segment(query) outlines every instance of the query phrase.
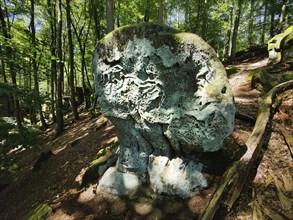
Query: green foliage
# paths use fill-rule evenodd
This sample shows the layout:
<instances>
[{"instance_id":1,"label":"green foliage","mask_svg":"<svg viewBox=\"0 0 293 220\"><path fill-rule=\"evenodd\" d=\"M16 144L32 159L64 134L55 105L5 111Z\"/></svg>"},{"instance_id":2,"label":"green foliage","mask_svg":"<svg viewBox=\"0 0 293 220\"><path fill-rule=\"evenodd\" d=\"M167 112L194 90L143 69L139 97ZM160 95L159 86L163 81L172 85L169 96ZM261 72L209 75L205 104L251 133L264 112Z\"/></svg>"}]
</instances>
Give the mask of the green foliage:
<instances>
[{"instance_id":1,"label":"green foliage","mask_svg":"<svg viewBox=\"0 0 293 220\"><path fill-rule=\"evenodd\" d=\"M226 68L227 75L229 76L233 74L238 72L239 70L239 68L235 66L230 66Z\"/></svg>"},{"instance_id":2,"label":"green foliage","mask_svg":"<svg viewBox=\"0 0 293 220\"><path fill-rule=\"evenodd\" d=\"M0 118L0 140L6 140L6 142L4 146L4 152L5 154L10 150L20 145L24 147L34 146L38 146L40 145L40 141L38 137L41 133L42 131L37 128L33 126L24 126L24 130L22 134L21 135L17 129L16 123L14 119L6 117L5 120L2 118Z\"/></svg>"},{"instance_id":3,"label":"green foliage","mask_svg":"<svg viewBox=\"0 0 293 220\"><path fill-rule=\"evenodd\" d=\"M13 179L13 174L20 168L14 161L12 152L24 149L33 146L36 150L40 145L40 141L38 137L41 132L38 128L31 126L24 126L24 130L22 134L19 133L15 120L13 118L5 117L0 119L0 143L1 141L0 148L0 190L11 183Z\"/></svg>"},{"instance_id":4,"label":"green foliage","mask_svg":"<svg viewBox=\"0 0 293 220\"><path fill-rule=\"evenodd\" d=\"M31 220L46 219L51 215L53 214L53 210L49 205L45 204L40 204L37 206L30 212L28 214L25 218L25 220Z\"/></svg>"},{"instance_id":5,"label":"green foliage","mask_svg":"<svg viewBox=\"0 0 293 220\"><path fill-rule=\"evenodd\" d=\"M283 74L282 77L282 78L284 82L288 81L293 80L293 72L287 72Z\"/></svg>"}]
</instances>

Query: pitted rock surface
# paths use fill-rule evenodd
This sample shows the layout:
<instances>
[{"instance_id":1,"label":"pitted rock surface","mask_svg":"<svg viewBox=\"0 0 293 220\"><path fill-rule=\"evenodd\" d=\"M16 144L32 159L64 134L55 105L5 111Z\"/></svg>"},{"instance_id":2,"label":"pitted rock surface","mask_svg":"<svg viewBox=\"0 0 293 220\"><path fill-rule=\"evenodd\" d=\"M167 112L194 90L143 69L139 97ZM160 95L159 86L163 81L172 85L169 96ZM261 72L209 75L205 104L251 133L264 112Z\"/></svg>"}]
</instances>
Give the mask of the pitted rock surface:
<instances>
[{"instance_id":1,"label":"pitted rock surface","mask_svg":"<svg viewBox=\"0 0 293 220\"><path fill-rule=\"evenodd\" d=\"M95 87L98 97L98 102L104 115L110 119L116 128L120 146L119 158L115 168L105 173L100 182L100 187L121 194L130 194L123 183L127 172L137 176L136 184L149 183L155 191L186 197L196 194L200 188L207 185L200 172L202 167L199 163L186 158L193 158L198 152L214 152L220 149L224 139L233 131L235 109L233 97L224 68L212 48L199 37L190 33L181 33L168 27L151 24L140 24L142 25L124 27L114 31L98 42L93 59L93 67ZM159 186L156 184L162 180L167 183ZM167 163L154 163L163 160ZM108 181L110 175L112 181ZM172 175L167 177L162 175Z\"/></svg>"}]
</instances>

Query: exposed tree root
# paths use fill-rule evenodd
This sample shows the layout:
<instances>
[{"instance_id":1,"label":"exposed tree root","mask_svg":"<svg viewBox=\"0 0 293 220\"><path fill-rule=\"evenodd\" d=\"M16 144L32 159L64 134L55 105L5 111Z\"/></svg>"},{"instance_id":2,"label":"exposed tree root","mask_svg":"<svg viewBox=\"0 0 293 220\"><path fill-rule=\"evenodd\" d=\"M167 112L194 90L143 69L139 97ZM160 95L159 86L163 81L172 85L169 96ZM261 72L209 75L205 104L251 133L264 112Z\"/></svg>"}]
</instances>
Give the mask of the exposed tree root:
<instances>
[{"instance_id":1,"label":"exposed tree root","mask_svg":"<svg viewBox=\"0 0 293 220\"><path fill-rule=\"evenodd\" d=\"M275 87L262 98L262 102L260 103L258 116L253 130L246 143L247 149L246 153L227 170L224 174L222 180L215 191L203 213L201 215L199 219L204 220L209 220L213 218L217 210L220 206L229 211L232 207L236 200L239 196L245 183L246 183L247 179L253 164L257 158L265 141L270 133L271 121L275 112L275 110L279 105L279 100L278 95L288 90L293 89L293 80L290 80Z\"/></svg>"}]
</instances>

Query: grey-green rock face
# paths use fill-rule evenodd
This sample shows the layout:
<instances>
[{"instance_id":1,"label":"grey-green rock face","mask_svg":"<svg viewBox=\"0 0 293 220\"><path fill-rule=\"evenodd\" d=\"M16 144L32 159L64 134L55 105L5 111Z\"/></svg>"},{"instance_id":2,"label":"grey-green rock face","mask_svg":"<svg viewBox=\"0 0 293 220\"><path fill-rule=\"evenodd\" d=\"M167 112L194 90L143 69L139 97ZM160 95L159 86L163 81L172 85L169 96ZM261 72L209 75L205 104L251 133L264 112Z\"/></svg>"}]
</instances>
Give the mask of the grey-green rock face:
<instances>
[{"instance_id":1,"label":"grey-green rock face","mask_svg":"<svg viewBox=\"0 0 293 220\"><path fill-rule=\"evenodd\" d=\"M125 27L112 32L99 42L96 48L93 61L93 68L95 83L95 88L98 95L98 102L104 115L108 117L116 127L120 145L120 153L117 165L117 172L131 172L138 176L140 181L149 183L149 176L154 174L160 165L153 166L154 157L162 156L170 159L179 157L185 158L200 152L213 152L220 149L224 139L233 131L235 109L232 92L223 67L212 48L196 35L188 33L179 33L171 28L150 24ZM190 196L190 189L175 190L182 187L183 183L178 185L174 180L172 195L179 195L183 197ZM205 187L206 183L200 176L198 181L187 181L191 183L198 182L198 186ZM187 172L186 179L195 179L195 175ZM200 172L202 166L189 166ZM106 176L100 185L107 186ZM188 160L180 160L184 168ZM180 173L187 170L178 168ZM162 188L161 192L169 191ZM166 187L171 185L166 183Z\"/></svg>"}]
</instances>

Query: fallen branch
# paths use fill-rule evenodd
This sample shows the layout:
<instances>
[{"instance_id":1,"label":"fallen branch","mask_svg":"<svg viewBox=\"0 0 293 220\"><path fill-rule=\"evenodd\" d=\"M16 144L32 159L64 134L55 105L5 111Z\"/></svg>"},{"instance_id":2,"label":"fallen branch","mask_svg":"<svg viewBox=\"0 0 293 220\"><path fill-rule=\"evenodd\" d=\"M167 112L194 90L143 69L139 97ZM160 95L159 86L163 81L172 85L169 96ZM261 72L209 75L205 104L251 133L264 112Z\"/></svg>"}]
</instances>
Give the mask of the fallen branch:
<instances>
[{"instance_id":1,"label":"fallen branch","mask_svg":"<svg viewBox=\"0 0 293 220\"><path fill-rule=\"evenodd\" d=\"M290 151L291 156L293 159L293 141L292 134L290 134L290 132L286 130L285 126L280 125L279 128L283 136L288 147Z\"/></svg>"},{"instance_id":2,"label":"fallen branch","mask_svg":"<svg viewBox=\"0 0 293 220\"><path fill-rule=\"evenodd\" d=\"M257 120L253 117L249 115L247 115L238 111L237 111L235 115L235 119L236 118L242 121L247 122L248 122L254 125L256 121Z\"/></svg>"},{"instance_id":3,"label":"fallen branch","mask_svg":"<svg viewBox=\"0 0 293 220\"><path fill-rule=\"evenodd\" d=\"M277 95L282 93L287 90L293 89L293 80L280 84L272 89L262 100L259 107L259 111L256 123L253 130L246 143L247 149L246 153L227 170L224 175L222 179L210 200L206 208L202 214L199 219L204 220L208 220L212 219L217 210L221 205L229 211L232 207L236 200L239 196L246 181L250 172L252 166L259 154L266 138L266 133L269 132L270 122L274 114L275 110L279 106Z\"/></svg>"}]
</instances>

